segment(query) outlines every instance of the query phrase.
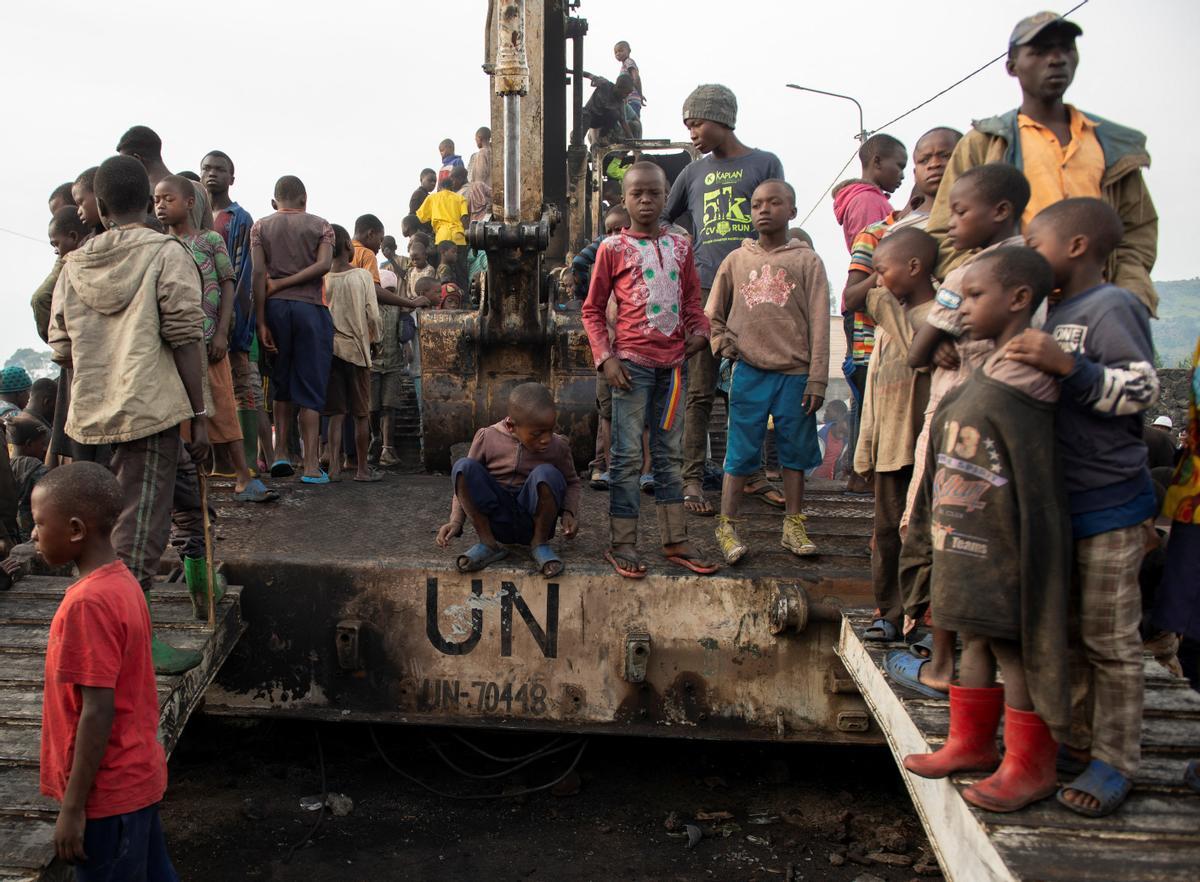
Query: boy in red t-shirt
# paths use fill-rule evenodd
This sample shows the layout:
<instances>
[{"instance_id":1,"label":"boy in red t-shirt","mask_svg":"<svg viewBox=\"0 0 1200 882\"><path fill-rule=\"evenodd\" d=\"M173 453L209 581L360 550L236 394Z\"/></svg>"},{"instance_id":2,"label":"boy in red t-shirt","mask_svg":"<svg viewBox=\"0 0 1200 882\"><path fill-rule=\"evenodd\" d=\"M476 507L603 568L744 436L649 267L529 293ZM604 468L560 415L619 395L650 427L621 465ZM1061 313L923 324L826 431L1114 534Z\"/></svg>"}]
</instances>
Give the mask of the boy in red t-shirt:
<instances>
[{"instance_id":1,"label":"boy in red t-shirt","mask_svg":"<svg viewBox=\"0 0 1200 882\"><path fill-rule=\"evenodd\" d=\"M77 462L57 468L38 483L32 496L33 538L42 557L52 566L76 563L81 578L69 587L52 621L46 656L40 772L40 792L62 803L54 834L57 857L76 866L76 880L143 879L153 882L179 879L168 856L158 810L167 780L165 753L157 740L159 710L151 651L151 623L140 585L112 548L111 533L122 508L122 492L111 472L94 462Z\"/></svg>"}]
</instances>

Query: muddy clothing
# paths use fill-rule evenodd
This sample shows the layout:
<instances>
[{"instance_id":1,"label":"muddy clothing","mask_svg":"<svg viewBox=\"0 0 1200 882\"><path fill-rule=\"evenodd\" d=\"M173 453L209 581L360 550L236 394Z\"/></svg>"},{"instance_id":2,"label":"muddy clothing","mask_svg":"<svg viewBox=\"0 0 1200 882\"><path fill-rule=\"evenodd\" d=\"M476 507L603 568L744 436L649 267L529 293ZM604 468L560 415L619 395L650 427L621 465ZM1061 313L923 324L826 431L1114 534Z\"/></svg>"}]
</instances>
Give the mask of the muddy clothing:
<instances>
[{"instance_id":1,"label":"muddy clothing","mask_svg":"<svg viewBox=\"0 0 1200 882\"><path fill-rule=\"evenodd\" d=\"M203 339L200 278L188 249L175 239L141 227L105 231L68 256L54 293L49 339L56 363L73 365L69 412L64 429L70 437L84 444L120 443L147 437L176 426L192 417L192 409L171 350Z\"/></svg>"},{"instance_id":2,"label":"muddy clothing","mask_svg":"<svg viewBox=\"0 0 1200 882\"><path fill-rule=\"evenodd\" d=\"M928 604L936 627L1020 643L1029 690L1036 711L1060 738L1068 726L1069 684L1065 654L1071 545L1064 484L1057 457L1045 455L1055 444L1055 401L1059 390L1053 379L1035 368L994 356L964 384L948 394L933 419L924 475L900 559L906 613L917 618Z\"/></svg>"},{"instance_id":3,"label":"muddy clothing","mask_svg":"<svg viewBox=\"0 0 1200 882\"><path fill-rule=\"evenodd\" d=\"M747 238L758 238L751 219L750 205L753 192L758 185L767 179L784 179L782 163L774 153L751 148L745 155L724 159L709 155L686 166L673 183L665 205L664 219L672 223L683 214L690 214L695 240L695 255L701 289L710 289L721 262Z\"/></svg>"},{"instance_id":4,"label":"muddy clothing","mask_svg":"<svg viewBox=\"0 0 1200 882\"><path fill-rule=\"evenodd\" d=\"M316 262L319 249L324 244L333 245L334 235L331 225L319 216L297 209L280 209L275 213L255 222L251 228L250 237L251 247L259 246L263 249L266 275L270 279L281 279L300 272ZM322 293L323 279L318 277L304 283L279 290L269 296L268 301L296 301L317 305L323 305Z\"/></svg>"},{"instance_id":5,"label":"muddy clothing","mask_svg":"<svg viewBox=\"0 0 1200 882\"><path fill-rule=\"evenodd\" d=\"M368 270L355 266L347 271L328 273L325 277L326 292L330 303L329 310L334 327L333 346L333 357L363 368L371 368L371 346L381 339L381 321L375 286Z\"/></svg>"},{"instance_id":6,"label":"muddy clothing","mask_svg":"<svg viewBox=\"0 0 1200 882\"><path fill-rule=\"evenodd\" d=\"M31 506L31 496L36 483L49 472L42 461L30 456L21 455L11 458L11 471L17 494L17 520L21 535L21 541L28 541L33 527L33 520Z\"/></svg>"},{"instance_id":7,"label":"muddy clothing","mask_svg":"<svg viewBox=\"0 0 1200 882\"><path fill-rule=\"evenodd\" d=\"M1124 226L1124 237L1107 262L1106 276L1109 281L1130 291L1156 316L1158 296L1150 277L1157 254L1158 216L1140 171L1150 165L1143 134L1088 113L1087 117L1096 123L1094 131L1103 151L1105 169L1101 182L1101 198L1118 212ZM950 217L949 194L954 182L968 169L990 162L1004 161L1024 170L1017 109L1002 115L974 122L974 128L958 144L947 168L933 206L927 231L940 241L937 277L941 279L964 258L965 253L954 249L946 237Z\"/></svg>"},{"instance_id":8,"label":"muddy clothing","mask_svg":"<svg viewBox=\"0 0 1200 882\"><path fill-rule=\"evenodd\" d=\"M35 291L31 299L31 305L38 334L44 342L48 342L48 331L51 314L53 292L64 265L64 260L57 257L50 273Z\"/></svg>"},{"instance_id":9,"label":"muddy clothing","mask_svg":"<svg viewBox=\"0 0 1200 882\"><path fill-rule=\"evenodd\" d=\"M758 370L791 375L807 374L807 393L824 396L829 369L829 286L823 263L812 249L800 240L791 240L777 250L767 251L750 238L724 259L718 270L705 311L712 328L711 346L715 355L745 362Z\"/></svg>"},{"instance_id":10,"label":"muddy clothing","mask_svg":"<svg viewBox=\"0 0 1200 882\"><path fill-rule=\"evenodd\" d=\"M536 453L524 447L513 432L510 420L506 418L497 423L479 430L473 440L467 458L481 462L501 486L515 493L519 491L536 468L546 464L559 471L565 479L566 487L560 511L578 514L582 484L575 470L569 443L565 437L556 434L544 453ZM450 523L460 526L466 522L466 515L456 494L453 499Z\"/></svg>"},{"instance_id":11,"label":"muddy clothing","mask_svg":"<svg viewBox=\"0 0 1200 882\"><path fill-rule=\"evenodd\" d=\"M926 370L914 370L907 365L907 358L915 327L923 324L932 307L932 301L906 310L886 288L874 288L867 294L866 311L877 324L875 347L868 370L861 427L854 458L854 470L861 475L893 471L913 465L915 444L923 423L923 414L929 397L930 375Z\"/></svg>"},{"instance_id":12,"label":"muddy clothing","mask_svg":"<svg viewBox=\"0 0 1200 882\"><path fill-rule=\"evenodd\" d=\"M865 228L886 218L894 212L886 194L877 185L864 181L855 181L842 187L834 198L833 207L835 218L842 229L847 249L853 253L853 244L855 239Z\"/></svg>"}]
</instances>

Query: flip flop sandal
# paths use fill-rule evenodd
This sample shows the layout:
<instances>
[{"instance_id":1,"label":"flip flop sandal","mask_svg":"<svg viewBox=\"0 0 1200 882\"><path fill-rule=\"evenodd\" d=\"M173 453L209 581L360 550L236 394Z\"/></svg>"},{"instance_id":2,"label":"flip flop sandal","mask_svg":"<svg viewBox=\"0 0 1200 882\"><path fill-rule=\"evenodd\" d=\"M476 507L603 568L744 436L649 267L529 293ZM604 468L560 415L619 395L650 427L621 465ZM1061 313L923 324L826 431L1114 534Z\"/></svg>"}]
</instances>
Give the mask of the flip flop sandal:
<instances>
[{"instance_id":1,"label":"flip flop sandal","mask_svg":"<svg viewBox=\"0 0 1200 882\"><path fill-rule=\"evenodd\" d=\"M602 472L594 472L590 481L590 487L595 490L602 491L609 489L609 473L607 470Z\"/></svg>"},{"instance_id":2,"label":"flip flop sandal","mask_svg":"<svg viewBox=\"0 0 1200 882\"><path fill-rule=\"evenodd\" d=\"M716 511L703 495L688 494L683 497L683 501L686 511L691 514L702 517L715 517ZM703 506L700 510L687 509L688 504Z\"/></svg>"},{"instance_id":3,"label":"flip flop sandal","mask_svg":"<svg viewBox=\"0 0 1200 882\"><path fill-rule=\"evenodd\" d=\"M719 571L720 566L716 564L710 563L697 556L677 554L666 556L667 560L672 563L699 575L712 575Z\"/></svg>"},{"instance_id":4,"label":"flip flop sandal","mask_svg":"<svg viewBox=\"0 0 1200 882\"><path fill-rule=\"evenodd\" d=\"M948 692L944 692L921 682L919 678L919 672L922 666L928 663L928 659L921 659L907 652L901 651L894 651L888 654L885 663L885 669L894 682L929 698L944 699L948 698Z\"/></svg>"},{"instance_id":5,"label":"flip flop sandal","mask_svg":"<svg viewBox=\"0 0 1200 882\"><path fill-rule=\"evenodd\" d=\"M746 488L742 491L746 496L759 498L763 502L775 508L781 509L785 507L786 502L781 492L768 481L764 480L754 489Z\"/></svg>"},{"instance_id":6,"label":"flip flop sandal","mask_svg":"<svg viewBox=\"0 0 1200 882\"><path fill-rule=\"evenodd\" d=\"M246 488L234 496L235 500L240 502L267 503L279 500L279 494L267 488L260 479L255 478L248 482Z\"/></svg>"},{"instance_id":7,"label":"flip flop sandal","mask_svg":"<svg viewBox=\"0 0 1200 882\"><path fill-rule=\"evenodd\" d=\"M282 477L290 477L295 474L295 470L291 463L285 459L281 459L272 463L269 469L271 477L281 478Z\"/></svg>"},{"instance_id":8,"label":"flip flop sandal","mask_svg":"<svg viewBox=\"0 0 1200 882\"><path fill-rule=\"evenodd\" d=\"M1101 760L1093 759L1082 774L1072 782L1060 788L1057 794L1057 800L1068 809L1088 817L1099 818L1114 813L1128 795L1133 786L1131 780L1115 768ZM1068 790L1074 790L1091 796L1101 804L1095 809L1077 805L1067 800L1064 793Z\"/></svg>"},{"instance_id":9,"label":"flip flop sandal","mask_svg":"<svg viewBox=\"0 0 1200 882\"><path fill-rule=\"evenodd\" d=\"M864 631L862 639L871 642L896 642L901 638L897 627L886 619L878 618L868 627Z\"/></svg>"},{"instance_id":10,"label":"flip flop sandal","mask_svg":"<svg viewBox=\"0 0 1200 882\"><path fill-rule=\"evenodd\" d=\"M610 549L603 555L618 575L628 579L643 579L647 571L629 567L631 563L636 565L641 563L640 557L623 553L619 554Z\"/></svg>"},{"instance_id":11,"label":"flip flop sandal","mask_svg":"<svg viewBox=\"0 0 1200 882\"><path fill-rule=\"evenodd\" d=\"M912 643L909 649L910 653L918 659L927 660L931 658L933 653L933 635L930 633L925 633L920 639Z\"/></svg>"},{"instance_id":12,"label":"flip flop sandal","mask_svg":"<svg viewBox=\"0 0 1200 882\"><path fill-rule=\"evenodd\" d=\"M531 550L532 556L541 574L547 578L553 578L561 574L564 569L563 563L549 544L540 544Z\"/></svg>"},{"instance_id":13,"label":"flip flop sandal","mask_svg":"<svg viewBox=\"0 0 1200 882\"><path fill-rule=\"evenodd\" d=\"M503 560L510 554L506 548L493 548L481 542L470 548L456 559L456 568L463 573L480 571L493 563Z\"/></svg>"},{"instance_id":14,"label":"flip flop sandal","mask_svg":"<svg viewBox=\"0 0 1200 882\"><path fill-rule=\"evenodd\" d=\"M304 475L300 478L302 483L313 485L323 485L331 483L331 479L327 473L321 470L320 476L316 477Z\"/></svg>"},{"instance_id":15,"label":"flip flop sandal","mask_svg":"<svg viewBox=\"0 0 1200 882\"><path fill-rule=\"evenodd\" d=\"M642 492L648 494L653 494L655 489L655 481L653 475L647 474L639 476L639 487Z\"/></svg>"},{"instance_id":16,"label":"flip flop sandal","mask_svg":"<svg viewBox=\"0 0 1200 882\"><path fill-rule=\"evenodd\" d=\"M1200 760L1193 760L1188 763L1183 778L1185 784L1195 792L1200 793Z\"/></svg>"},{"instance_id":17,"label":"flip flop sandal","mask_svg":"<svg viewBox=\"0 0 1200 882\"><path fill-rule=\"evenodd\" d=\"M368 476L364 478L356 476L352 479L356 482L369 483L379 482L383 480L383 473L373 468L368 468Z\"/></svg>"}]
</instances>

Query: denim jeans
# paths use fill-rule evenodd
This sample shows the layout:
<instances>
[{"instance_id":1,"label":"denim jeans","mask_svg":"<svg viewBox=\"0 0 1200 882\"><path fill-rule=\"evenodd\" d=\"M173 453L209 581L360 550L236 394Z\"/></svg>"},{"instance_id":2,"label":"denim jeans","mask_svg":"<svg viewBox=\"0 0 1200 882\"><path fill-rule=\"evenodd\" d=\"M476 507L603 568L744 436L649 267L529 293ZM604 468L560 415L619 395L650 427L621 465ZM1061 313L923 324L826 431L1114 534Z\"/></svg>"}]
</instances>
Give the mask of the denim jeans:
<instances>
[{"instance_id":1,"label":"denim jeans","mask_svg":"<svg viewBox=\"0 0 1200 882\"><path fill-rule=\"evenodd\" d=\"M643 428L648 422L650 429L649 444L657 504L682 503L684 483L682 479L684 414L687 391L687 367L682 364L678 369L645 367L623 359L622 364L630 378L630 390L612 389L612 441L610 453L610 516L618 518L638 518L640 505L639 479L641 469ZM673 405L669 428L664 428L664 418Z\"/></svg>"}]
</instances>

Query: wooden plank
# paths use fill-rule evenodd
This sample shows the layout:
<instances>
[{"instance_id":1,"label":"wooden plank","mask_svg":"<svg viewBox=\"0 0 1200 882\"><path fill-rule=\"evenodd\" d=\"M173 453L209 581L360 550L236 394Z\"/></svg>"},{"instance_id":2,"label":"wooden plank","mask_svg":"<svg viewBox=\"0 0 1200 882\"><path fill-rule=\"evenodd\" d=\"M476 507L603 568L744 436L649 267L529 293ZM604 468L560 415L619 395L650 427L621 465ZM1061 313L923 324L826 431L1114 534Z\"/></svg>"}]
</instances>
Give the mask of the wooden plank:
<instances>
[{"instance_id":1,"label":"wooden plank","mask_svg":"<svg viewBox=\"0 0 1200 882\"><path fill-rule=\"evenodd\" d=\"M22 818L10 818L0 817L0 868L11 873L18 870L38 870L47 864L47 847L53 852L53 841L54 819Z\"/></svg>"},{"instance_id":2,"label":"wooden plank","mask_svg":"<svg viewBox=\"0 0 1200 882\"><path fill-rule=\"evenodd\" d=\"M847 619L843 624L837 652L883 731L942 870L949 882L1007 882L1015 879L984 830L950 781L924 779L908 773L900 762L904 755L926 751L927 746L919 730L908 716L903 704L890 687L882 671L873 661Z\"/></svg>"},{"instance_id":3,"label":"wooden plank","mask_svg":"<svg viewBox=\"0 0 1200 882\"><path fill-rule=\"evenodd\" d=\"M40 794L39 771L36 767L0 766L0 816L10 816L15 814L44 813L58 814L58 803Z\"/></svg>"},{"instance_id":4,"label":"wooden plank","mask_svg":"<svg viewBox=\"0 0 1200 882\"><path fill-rule=\"evenodd\" d=\"M13 598L8 602L0 604L0 624L35 624L48 626L61 602L61 597L27 596L22 598ZM152 601L155 627L166 624L175 625L191 625L199 627L207 627L207 620L196 620L193 615L190 600L186 595L180 596L178 592L173 592L171 596L158 601Z\"/></svg>"},{"instance_id":5,"label":"wooden plank","mask_svg":"<svg viewBox=\"0 0 1200 882\"><path fill-rule=\"evenodd\" d=\"M1200 838L1092 833L1067 833L1015 827L994 830L990 837L1020 878L1042 880L1046 882L1195 882L1200 866Z\"/></svg>"},{"instance_id":6,"label":"wooden plank","mask_svg":"<svg viewBox=\"0 0 1200 882\"><path fill-rule=\"evenodd\" d=\"M1044 800L1018 812L1008 813L979 813L980 818L989 829L1012 827L1034 828L1046 831L1089 831L1113 834L1153 834L1168 837L1196 837L1200 842L1200 799L1179 798L1172 795L1134 790L1127 799L1117 814L1108 818L1089 818L1065 811L1054 799Z\"/></svg>"}]
</instances>

